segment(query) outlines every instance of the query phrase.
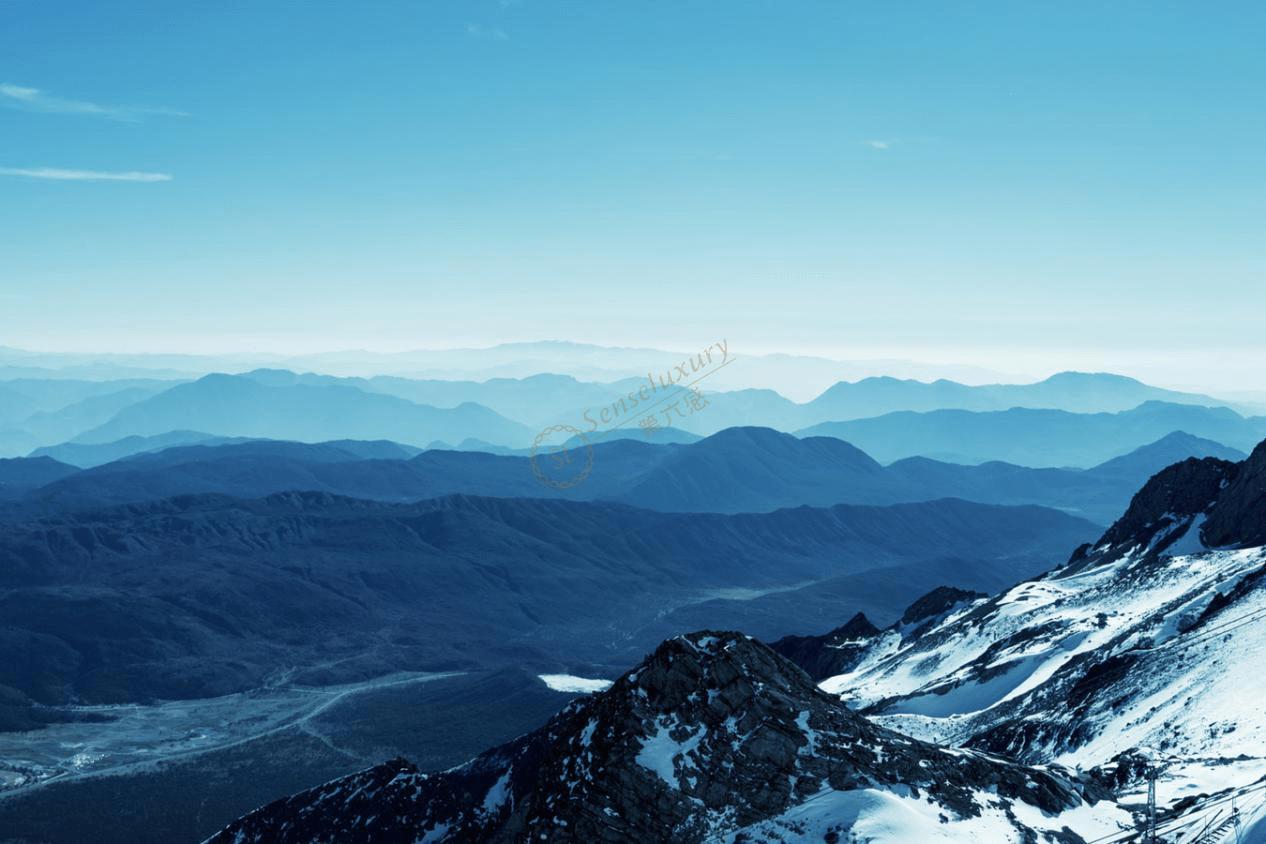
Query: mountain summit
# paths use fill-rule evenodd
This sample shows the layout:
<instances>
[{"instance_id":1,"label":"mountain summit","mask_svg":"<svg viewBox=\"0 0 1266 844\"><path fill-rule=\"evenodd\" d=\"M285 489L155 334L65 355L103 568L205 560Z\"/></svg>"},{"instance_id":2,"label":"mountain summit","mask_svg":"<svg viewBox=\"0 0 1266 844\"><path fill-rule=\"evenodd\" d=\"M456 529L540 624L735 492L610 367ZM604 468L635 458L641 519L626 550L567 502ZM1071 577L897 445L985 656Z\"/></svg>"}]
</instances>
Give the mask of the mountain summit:
<instances>
[{"instance_id":1,"label":"mountain summit","mask_svg":"<svg viewBox=\"0 0 1266 844\"><path fill-rule=\"evenodd\" d=\"M1266 444L1264 440L1245 461L1236 463L1211 457L1187 459L1170 466L1152 477L1135 496L1125 514L1096 543L1078 548L1070 563L1092 563L1118 559L1127 554L1191 553L1209 548L1252 547L1266 545Z\"/></svg>"},{"instance_id":2,"label":"mountain summit","mask_svg":"<svg viewBox=\"0 0 1266 844\"><path fill-rule=\"evenodd\" d=\"M946 824L957 824L989 841L1027 841L1039 831L1059 833L1069 810L1098 819L1097 829L1114 832L1128 817L1094 783L1059 770L1041 770L1012 764L975 751L948 750L907 738L867 721L816 688L800 668L742 634L704 631L668 640L606 692L573 702L544 727L449 771L425 775L400 759L273 803L234 823L211 840L217 844L325 840L454 842L460 841L651 842L850 840L853 831L869 839L881 830L902 840L926 840Z\"/></svg>"}]
</instances>

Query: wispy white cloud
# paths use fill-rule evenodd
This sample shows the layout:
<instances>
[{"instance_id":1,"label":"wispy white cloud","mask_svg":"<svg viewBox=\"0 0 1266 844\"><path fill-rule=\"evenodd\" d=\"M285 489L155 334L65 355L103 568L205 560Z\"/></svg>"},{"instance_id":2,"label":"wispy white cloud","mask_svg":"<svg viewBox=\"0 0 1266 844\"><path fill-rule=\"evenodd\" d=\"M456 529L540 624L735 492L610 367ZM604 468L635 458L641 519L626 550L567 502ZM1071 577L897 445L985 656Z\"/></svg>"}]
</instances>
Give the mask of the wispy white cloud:
<instances>
[{"instance_id":1,"label":"wispy white cloud","mask_svg":"<svg viewBox=\"0 0 1266 844\"><path fill-rule=\"evenodd\" d=\"M127 122L137 122L148 116L187 117L187 113L172 109L126 106L113 106L53 96L37 88L21 86L9 83L0 83L0 106L38 112L96 117Z\"/></svg>"},{"instance_id":2,"label":"wispy white cloud","mask_svg":"<svg viewBox=\"0 0 1266 844\"><path fill-rule=\"evenodd\" d=\"M871 139L866 141L865 140L866 145L877 150L887 150L897 143L893 140L875 139Z\"/></svg>"},{"instance_id":3,"label":"wispy white cloud","mask_svg":"<svg viewBox=\"0 0 1266 844\"><path fill-rule=\"evenodd\" d=\"M164 182L171 181L173 177L166 173L135 171L104 171L52 168L16 168L0 167L0 176L62 181L109 181L132 182Z\"/></svg>"},{"instance_id":4,"label":"wispy white cloud","mask_svg":"<svg viewBox=\"0 0 1266 844\"><path fill-rule=\"evenodd\" d=\"M475 23L466 23L466 32L468 36L479 39L503 41L509 40L509 34L504 30L497 27L491 27Z\"/></svg>"},{"instance_id":5,"label":"wispy white cloud","mask_svg":"<svg viewBox=\"0 0 1266 844\"><path fill-rule=\"evenodd\" d=\"M38 99L40 95L39 89L24 87L5 83L0 85L0 93L7 97L23 101L34 101Z\"/></svg>"}]
</instances>

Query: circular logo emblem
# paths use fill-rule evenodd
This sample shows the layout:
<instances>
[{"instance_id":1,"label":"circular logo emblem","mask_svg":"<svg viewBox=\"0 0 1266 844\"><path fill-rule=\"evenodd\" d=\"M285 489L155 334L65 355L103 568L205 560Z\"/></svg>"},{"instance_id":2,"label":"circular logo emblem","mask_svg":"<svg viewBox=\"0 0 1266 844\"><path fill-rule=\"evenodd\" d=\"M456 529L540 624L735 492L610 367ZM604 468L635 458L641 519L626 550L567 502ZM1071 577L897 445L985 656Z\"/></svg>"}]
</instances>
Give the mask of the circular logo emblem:
<instances>
[{"instance_id":1,"label":"circular logo emblem","mask_svg":"<svg viewBox=\"0 0 1266 844\"><path fill-rule=\"evenodd\" d=\"M538 434L531 449L531 463L534 474L542 484L559 489L574 487L585 480L593 466L593 454L592 445L580 430L566 424L558 424L547 427Z\"/></svg>"}]
</instances>

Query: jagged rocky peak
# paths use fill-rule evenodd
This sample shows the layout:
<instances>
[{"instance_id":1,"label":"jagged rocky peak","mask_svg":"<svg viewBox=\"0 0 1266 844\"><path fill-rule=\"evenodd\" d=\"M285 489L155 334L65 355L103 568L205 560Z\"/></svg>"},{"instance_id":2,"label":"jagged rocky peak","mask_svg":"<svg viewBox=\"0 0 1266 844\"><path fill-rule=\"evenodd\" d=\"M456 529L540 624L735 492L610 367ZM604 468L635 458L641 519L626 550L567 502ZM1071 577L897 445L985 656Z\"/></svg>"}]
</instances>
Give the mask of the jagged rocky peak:
<instances>
[{"instance_id":1,"label":"jagged rocky peak","mask_svg":"<svg viewBox=\"0 0 1266 844\"><path fill-rule=\"evenodd\" d=\"M847 840L848 829L869 813L895 812L907 822L921 817L932 831L948 822L987 823L1018 841L1031 829L1017 817L1050 819L1050 829L1060 830L1058 814L1104 795L1093 783L1054 772L1015 765L976 752L944 749L905 737L869 722L815 687L804 672L762 644L738 633L702 632L670 639L604 693L573 702L542 729L488 752L459 769L426 775L397 760L271 804L232 824L214 842L280 842L313 840L432 841L637 841L786 840Z\"/></svg>"},{"instance_id":2,"label":"jagged rocky peak","mask_svg":"<svg viewBox=\"0 0 1266 844\"><path fill-rule=\"evenodd\" d=\"M881 632L861 611L845 624L824 635L786 636L770 644L771 648L804 669L815 682L853 670L870 643Z\"/></svg>"},{"instance_id":3,"label":"jagged rocky peak","mask_svg":"<svg viewBox=\"0 0 1266 844\"><path fill-rule=\"evenodd\" d=\"M859 612L846 623L824 635L788 636L771 643L771 648L803 669L816 681L848 671L855 665L857 657L866 650L868 643L881 632L864 614Z\"/></svg>"},{"instance_id":4,"label":"jagged rocky peak","mask_svg":"<svg viewBox=\"0 0 1266 844\"><path fill-rule=\"evenodd\" d=\"M868 619L864 613L858 612L847 623L828 634L829 638L837 641L860 638L872 637L880 633L879 629Z\"/></svg>"},{"instance_id":5,"label":"jagged rocky peak","mask_svg":"<svg viewBox=\"0 0 1266 844\"><path fill-rule=\"evenodd\" d=\"M900 620L900 625L911 625L938 618L963 604L989 597L983 593L946 586L939 586L918 599L908 607Z\"/></svg>"},{"instance_id":6,"label":"jagged rocky peak","mask_svg":"<svg viewBox=\"0 0 1266 844\"><path fill-rule=\"evenodd\" d=\"M844 625L822 635L788 636L769 644L773 650L800 666L816 682L852 671L869 652L874 640L885 632L876 627L864 614L858 613ZM917 636L920 632L960 607L988 597L982 593L940 585L909 605L898 622L887 630L903 637Z\"/></svg>"},{"instance_id":7,"label":"jagged rocky peak","mask_svg":"<svg viewBox=\"0 0 1266 844\"><path fill-rule=\"evenodd\" d=\"M1188 459L1172 465L1153 476L1134 497L1125 514L1113 524L1098 542L1082 546L1075 551L1069 562L1077 568L1118 559L1130 554L1158 557L1164 554L1190 553L1211 548L1254 547L1266 544L1266 442L1262 442L1244 462L1236 463L1210 457Z\"/></svg>"},{"instance_id":8,"label":"jagged rocky peak","mask_svg":"<svg viewBox=\"0 0 1266 844\"><path fill-rule=\"evenodd\" d=\"M1069 563L1091 563L1118 558L1134 551L1158 556L1183 537L1199 517L1207 515L1213 508L1222 492L1236 477L1242 465L1216 458L1189 458L1170 466L1153 476L1134 496L1124 515L1114 523L1096 543L1077 548Z\"/></svg>"},{"instance_id":9,"label":"jagged rocky peak","mask_svg":"<svg viewBox=\"0 0 1266 844\"><path fill-rule=\"evenodd\" d=\"M1262 441L1247 459L1239 465L1239 470L1219 497L1217 505L1209 515L1203 529L1205 542L1211 547L1241 546L1246 547L1266 545L1266 441Z\"/></svg>"}]
</instances>

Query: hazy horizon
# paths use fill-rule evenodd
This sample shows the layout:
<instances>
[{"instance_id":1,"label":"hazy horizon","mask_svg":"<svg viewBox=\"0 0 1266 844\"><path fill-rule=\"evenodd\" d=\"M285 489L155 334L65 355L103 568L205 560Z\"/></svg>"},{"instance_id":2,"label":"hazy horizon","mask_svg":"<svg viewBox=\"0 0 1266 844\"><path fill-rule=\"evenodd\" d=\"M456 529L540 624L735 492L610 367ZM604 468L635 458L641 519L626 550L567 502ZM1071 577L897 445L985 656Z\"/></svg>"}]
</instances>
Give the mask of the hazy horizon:
<instances>
[{"instance_id":1,"label":"hazy horizon","mask_svg":"<svg viewBox=\"0 0 1266 844\"><path fill-rule=\"evenodd\" d=\"M1189 389L1265 390L1266 343L1238 320L1266 307L1266 240L1261 239L1264 112L1246 107L1266 82L1266 8L1238 2L1213 15L1195 5L1102 4L867 7L816 2L780 5L585 8L542 0L320 7L300 16L267 3L214 12L146 1L118 8L81 4L69 28L62 8L18 0L0 8L0 130L7 141L0 157L1 345L63 349L305 352L321 349L467 347L552 336L619 346L686 348L724 334L751 353L785 352L848 359L894 358L973 366L1036 377L1063 369L1110 370Z\"/></svg>"},{"instance_id":2,"label":"hazy horizon","mask_svg":"<svg viewBox=\"0 0 1266 844\"><path fill-rule=\"evenodd\" d=\"M463 360L460 355L527 346L574 346L579 354L628 355L619 365L575 359L575 369L549 366L547 357L540 370L594 381L615 380L640 373L640 366L652 367L660 357L689 353L687 345L658 347L594 343L554 339L537 339L470 346L376 348L320 347L286 350L153 349L133 351L121 350L34 349L0 345L0 352L17 353L17 358L0 358L0 371L24 364L33 369L102 366L105 361L122 360L129 366L165 371L168 377L223 371L233 373L259 368L275 368L342 376L401 375L415 377L480 381L493 377L526 377L521 375L497 375L489 363ZM1048 356L1046 365L1029 350L1019 350L996 366L989 365L995 358L987 354L958 360L931 355L904 357L899 349L886 356L870 349L841 354L735 348L736 355L761 360L765 368L732 370L716 385L724 389L769 388L797 401L809 400L834 383L882 376L927 382L944 379L970 385L1035 383L1065 372L1124 375L1158 387L1249 400L1266 399L1266 385L1252 377L1257 373L1252 360L1237 359L1239 370L1222 371L1218 377L1204 377L1189 357L1191 381L1170 377L1153 362L1143 362L1136 356L1109 359L1091 355ZM1242 381L1227 376L1248 374ZM417 361L418 356L430 356L424 364ZM1028 368L1017 365L1017 361L1028 361ZM806 372L805 363L817 367Z\"/></svg>"}]
</instances>

